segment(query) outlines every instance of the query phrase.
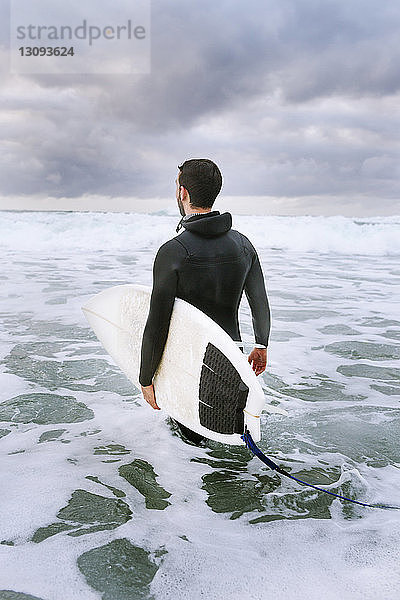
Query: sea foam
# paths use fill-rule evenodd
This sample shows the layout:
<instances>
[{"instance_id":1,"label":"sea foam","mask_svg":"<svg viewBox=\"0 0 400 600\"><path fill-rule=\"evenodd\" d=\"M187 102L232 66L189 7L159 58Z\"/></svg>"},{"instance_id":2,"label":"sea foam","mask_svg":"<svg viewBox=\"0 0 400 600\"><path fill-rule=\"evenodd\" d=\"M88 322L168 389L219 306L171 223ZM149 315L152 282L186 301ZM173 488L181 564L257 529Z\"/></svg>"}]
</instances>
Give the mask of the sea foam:
<instances>
[{"instance_id":1,"label":"sea foam","mask_svg":"<svg viewBox=\"0 0 400 600\"><path fill-rule=\"evenodd\" d=\"M0 248L24 251L54 252L90 250L119 251L126 252L144 250L155 247L176 235L175 229L180 217L166 213L149 214L129 213L71 212L32 212L0 211ZM328 217L316 216L245 216L233 215L233 227L248 236L257 248L302 252L372 255L400 255L400 217L353 218L338 216Z\"/></svg>"}]
</instances>

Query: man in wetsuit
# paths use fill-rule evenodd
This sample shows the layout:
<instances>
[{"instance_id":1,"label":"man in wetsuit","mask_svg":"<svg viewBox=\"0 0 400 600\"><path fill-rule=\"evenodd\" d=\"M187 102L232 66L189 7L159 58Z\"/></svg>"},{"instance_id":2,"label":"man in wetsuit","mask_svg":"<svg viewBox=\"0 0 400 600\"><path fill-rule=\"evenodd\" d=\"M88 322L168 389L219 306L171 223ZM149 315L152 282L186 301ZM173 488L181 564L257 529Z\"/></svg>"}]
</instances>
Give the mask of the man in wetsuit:
<instances>
[{"instance_id":1,"label":"man in wetsuit","mask_svg":"<svg viewBox=\"0 0 400 600\"><path fill-rule=\"evenodd\" d=\"M270 313L263 275L256 251L247 237L231 228L232 218L230 213L211 210L214 202L222 186L222 176L216 164L209 159L190 159L180 165L176 183L176 198L182 218L176 229L184 228L184 231L162 245L157 252L153 267L153 286L148 317L143 334L139 380L144 398L154 409L158 409L152 380L161 358L167 338L171 314L176 297L181 298L200 309L216 322L237 342L241 340L238 318L239 304L244 290L251 310L256 345L247 359L257 376L265 370L267 359L267 349L270 327ZM200 441L202 437L180 425L181 430L192 441ZM182 347L182 361L186 351Z\"/></svg>"}]
</instances>

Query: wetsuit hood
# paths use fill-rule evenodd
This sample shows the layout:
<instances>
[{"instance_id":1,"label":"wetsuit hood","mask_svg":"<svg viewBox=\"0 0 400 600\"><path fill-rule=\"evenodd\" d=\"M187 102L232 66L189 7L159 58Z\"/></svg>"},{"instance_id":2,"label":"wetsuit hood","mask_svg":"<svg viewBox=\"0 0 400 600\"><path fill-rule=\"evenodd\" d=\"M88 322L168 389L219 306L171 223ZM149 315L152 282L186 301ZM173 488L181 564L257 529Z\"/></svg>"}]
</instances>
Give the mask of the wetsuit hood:
<instances>
[{"instance_id":1,"label":"wetsuit hood","mask_svg":"<svg viewBox=\"0 0 400 600\"><path fill-rule=\"evenodd\" d=\"M220 235L230 230L232 226L232 217L230 213L226 212L222 214L218 211L213 211L199 215L195 215L189 219L182 221L182 226L189 231L205 237L212 237Z\"/></svg>"}]
</instances>

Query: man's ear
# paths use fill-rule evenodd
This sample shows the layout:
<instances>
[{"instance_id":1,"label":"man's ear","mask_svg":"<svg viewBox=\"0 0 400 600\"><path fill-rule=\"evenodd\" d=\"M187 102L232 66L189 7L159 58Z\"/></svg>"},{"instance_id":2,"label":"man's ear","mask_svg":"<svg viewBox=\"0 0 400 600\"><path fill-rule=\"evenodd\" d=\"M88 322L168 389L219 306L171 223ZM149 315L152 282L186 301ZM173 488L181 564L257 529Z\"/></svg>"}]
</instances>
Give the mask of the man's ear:
<instances>
[{"instance_id":1,"label":"man's ear","mask_svg":"<svg viewBox=\"0 0 400 600\"><path fill-rule=\"evenodd\" d=\"M183 200L185 201L189 198L189 194L187 190L184 186L180 186L182 187L180 189L182 190L181 195L181 200Z\"/></svg>"}]
</instances>

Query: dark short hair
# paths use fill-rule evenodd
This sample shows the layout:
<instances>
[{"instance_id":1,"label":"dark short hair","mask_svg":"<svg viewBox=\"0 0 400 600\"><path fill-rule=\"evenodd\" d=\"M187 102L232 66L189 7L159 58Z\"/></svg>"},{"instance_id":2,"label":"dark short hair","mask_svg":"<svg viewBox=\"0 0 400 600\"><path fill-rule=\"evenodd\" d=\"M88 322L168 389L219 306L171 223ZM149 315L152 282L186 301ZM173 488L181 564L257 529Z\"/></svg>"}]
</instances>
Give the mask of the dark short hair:
<instances>
[{"instance_id":1,"label":"dark short hair","mask_svg":"<svg viewBox=\"0 0 400 600\"><path fill-rule=\"evenodd\" d=\"M177 168L180 170L179 180L179 184L186 188L190 196L190 204L195 207L204 208L211 208L222 187L222 175L217 165L212 161L208 159L191 159L186 161Z\"/></svg>"}]
</instances>

